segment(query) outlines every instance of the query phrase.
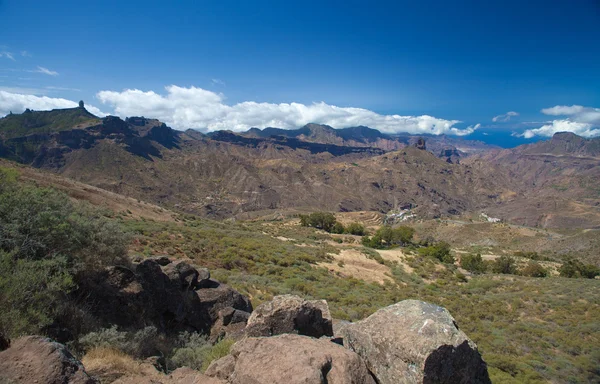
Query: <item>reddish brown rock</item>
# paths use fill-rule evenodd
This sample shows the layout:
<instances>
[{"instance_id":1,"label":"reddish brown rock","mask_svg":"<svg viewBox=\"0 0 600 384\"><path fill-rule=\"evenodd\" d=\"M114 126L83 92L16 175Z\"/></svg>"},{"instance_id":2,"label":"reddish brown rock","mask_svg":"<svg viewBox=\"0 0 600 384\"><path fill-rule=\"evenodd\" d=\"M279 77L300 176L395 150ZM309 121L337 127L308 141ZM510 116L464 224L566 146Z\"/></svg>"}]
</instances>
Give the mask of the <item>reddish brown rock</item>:
<instances>
[{"instance_id":1,"label":"reddish brown rock","mask_svg":"<svg viewBox=\"0 0 600 384\"><path fill-rule=\"evenodd\" d=\"M0 352L0 383L29 383L62 384L66 383L77 384L93 384L97 382L87 374L83 366L67 349L64 345L54 342L47 338L36 336L27 336L15 340L8 349Z\"/></svg>"},{"instance_id":2,"label":"reddish brown rock","mask_svg":"<svg viewBox=\"0 0 600 384\"><path fill-rule=\"evenodd\" d=\"M269 383L276 384L375 384L364 363L357 354L347 349L326 339L317 339L305 336L288 334L270 337L248 338L238 342L233 346L230 354L212 363L206 371L206 375L220 379L229 384Z\"/></svg>"}]
</instances>

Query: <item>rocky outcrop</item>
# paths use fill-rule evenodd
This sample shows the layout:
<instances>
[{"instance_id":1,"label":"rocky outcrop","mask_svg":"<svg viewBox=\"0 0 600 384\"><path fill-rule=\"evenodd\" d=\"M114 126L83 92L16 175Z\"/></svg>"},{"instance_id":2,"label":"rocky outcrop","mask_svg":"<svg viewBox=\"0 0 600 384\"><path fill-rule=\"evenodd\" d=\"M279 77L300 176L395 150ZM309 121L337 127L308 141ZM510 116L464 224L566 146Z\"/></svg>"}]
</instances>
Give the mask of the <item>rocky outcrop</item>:
<instances>
[{"instance_id":1,"label":"rocky outcrop","mask_svg":"<svg viewBox=\"0 0 600 384\"><path fill-rule=\"evenodd\" d=\"M219 311L218 318L211 330L210 339L211 343L214 343L220 339L225 338L230 338L236 340L238 340L245 335L245 330L247 322L250 316L250 313L235 309L231 307L228 307Z\"/></svg>"},{"instance_id":2,"label":"rocky outcrop","mask_svg":"<svg viewBox=\"0 0 600 384\"><path fill-rule=\"evenodd\" d=\"M69 383L76 384L92 384L97 382L86 373L82 364L68 351L64 345L54 342L49 339L38 336L29 336L15 340L8 349L0 352L0 383L36 383L59 384Z\"/></svg>"},{"instance_id":3,"label":"rocky outcrop","mask_svg":"<svg viewBox=\"0 0 600 384\"><path fill-rule=\"evenodd\" d=\"M332 319L326 300L305 300L297 296L291 295L282 295L274 297L272 301L264 303L257 307L248 320L248 324L246 328L246 334L249 336L269 336L287 333L291 333L315 337L328 336L333 336L332 323Z\"/></svg>"},{"instance_id":4,"label":"rocky outcrop","mask_svg":"<svg viewBox=\"0 0 600 384\"><path fill-rule=\"evenodd\" d=\"M414 300L406 300L379 310L366 319L343 327L339 332L345 346L354 351L363 358L368 368L380 384L399 383L490 383L486 365L477 350L477 346L458 328L454 319L447 310L436 305Z\"/></svg>"},{"instance_id":5,"label":"rocky outcrop","mask_svg":"<svg viewBox=\"0 0 600 384\"><path fill-rule=\"evenodd\" d=\"M163 332L195 331L208 334L219 318L219 312L228 309L246 313L246 315L237 315L236 319L247 319L253 308L247 298L228 286L211 279L209 270L196 268L185 262L170 262L161 258L148 258L131 268L121 267L112 267L89 280L82 282L79 294L86 299L83 304L90 308L91 314L101 320L106 326L113 325L128 328L142 328L149 325L153 325Z\"/></svg>"},{"instance_id":6,"label":"rocky outcrop","mask_svg":"<svg viewBox=\"0 0 600 384\"><path fill-rule=\"evenodd\" d=\"M212 363L206 371L206 375L217 378L231 384L267 383L274 384L375 384L364 363L357 354L325 339L316 339L309 337L297 335L286 334L272 337L248 338L238 342L233 346L230 354Z\"/></svg>"},{"instance_id":7,"label":"rocky outcrop","mask_svg":"<svg viewBox=\"0 0 600 384\"><path fill-rule=\"evenodd\" d=\"M419 138L415 144L414 145L417 149L424 150L426 150L426 142L423 138Z\"/></svg>"}]
</instances>

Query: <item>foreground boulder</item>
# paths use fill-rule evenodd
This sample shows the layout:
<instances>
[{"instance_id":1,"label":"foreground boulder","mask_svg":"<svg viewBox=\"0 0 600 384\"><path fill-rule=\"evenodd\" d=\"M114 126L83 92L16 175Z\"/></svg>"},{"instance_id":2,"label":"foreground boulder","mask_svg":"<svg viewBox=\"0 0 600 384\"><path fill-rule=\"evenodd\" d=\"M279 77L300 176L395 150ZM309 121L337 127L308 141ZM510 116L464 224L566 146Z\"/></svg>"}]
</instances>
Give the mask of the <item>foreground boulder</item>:
<instances>
[{"instance_id":1,"label":"foreground boulder","mask_svg":"<svg viewBox=\"0 0 600 384\"><path fill-rule=\"evenodd\" d=\"M64 345L54 342L49 339L38 336L28 336L13 341L10 347L0 353L0 383L30 383L61 384L65 383L82 384L92 384L97 382L86 373L82 364L68 351Z\"/></svg>"},{"instance_id":2,"label":"foreground boulder","mask_svg":"<svg viewBox=\"0 0 600 384\"><path fill-rule=\"evenodd\" d=\"M204 374L222 380L229 384L257 384L261 383L282 384L375 384L364 363L357 354L328 340L290 334L271 337L248 338L238 342L233 346L230 354L212 363Z\"/></svg>"},{"instance_id":3,"label":"foreground boulder","mask_svg":"<svg viewBox=\"0 0 600 384\"><path fill-rule=\"evenodd\" d=\"M142 328L148 325L154 325L162 332L175 332L186 331L208 333L219 318L219 311L229 308L245 312L252 312L252 307L248 299L230 287L211 279L208 270L196 268L185 262L166 262L161 258L149 258L130 268L118 266L112 267L85 281L80 286L79 296L85 298L84 304L93 316L99 319L105 326L114 325L127 328Z\"/></svg>"},{"instance_id":4,"label":"foreground boulder","mask_svg":"<svg viewBox=\"0 0 600 384\"><path fill-rule=\"evenodd\" d=\"M477 350L477 346L457 327L454 319L447 310L439 306L415 300L406 300L379 310L365 320L342 327L339 332L345 346L361 356L379 384L404 383L490 383L486 365Z\"/></svg>"},{"instance_id":5,"label":"foreground boulder","mask_svg":"<svg viewBox=\"0 0 600 384\"><path fill-rule=\"evenodd\" d=\"M272 301L264 303L258 306L250 316L246 329L246 334L253 337L264 336L269 336L287 333L291 333L315 337L328 336L333 336L332 319L326 300L305 300L297 296L291 295L282 295L274 297Z\"/></svg>"}]
</instances>

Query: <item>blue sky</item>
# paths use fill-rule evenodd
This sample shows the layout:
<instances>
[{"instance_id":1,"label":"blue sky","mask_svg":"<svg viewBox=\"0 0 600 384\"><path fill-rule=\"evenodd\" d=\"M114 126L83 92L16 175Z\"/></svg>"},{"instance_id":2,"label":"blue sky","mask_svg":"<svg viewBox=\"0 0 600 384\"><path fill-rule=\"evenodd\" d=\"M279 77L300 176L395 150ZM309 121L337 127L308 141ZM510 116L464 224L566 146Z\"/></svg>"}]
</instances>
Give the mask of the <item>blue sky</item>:
<instances>
[{"instance_id":1,"label":"blue sky","mask_svg":"<svg viewBox=\"0 0 600 384\"><path fill-rule=\"evenodd\" d=\"M0 0L0 93L0 114L29 102L35 110L64 105L54 99L83 100L107 114L141 114L161 118L177 128L240 129L274 123L287 128L312 118L337 126L366 122L386 132L402 131L465 134L486 138L482 133L515 132L522 135L529 128L528 141L549 135L559 127L589 136L600 136L600 2L596 0L498 1L396 1L392 2L186 1L169 2L143 1L103 1L99 2ZM581 106L570 110L556 109L550 114L540 112L558 106ZM517 115L491 120L510 111ZM423 114L433 119L419 119Z\"/></svg>"}]
</instances>

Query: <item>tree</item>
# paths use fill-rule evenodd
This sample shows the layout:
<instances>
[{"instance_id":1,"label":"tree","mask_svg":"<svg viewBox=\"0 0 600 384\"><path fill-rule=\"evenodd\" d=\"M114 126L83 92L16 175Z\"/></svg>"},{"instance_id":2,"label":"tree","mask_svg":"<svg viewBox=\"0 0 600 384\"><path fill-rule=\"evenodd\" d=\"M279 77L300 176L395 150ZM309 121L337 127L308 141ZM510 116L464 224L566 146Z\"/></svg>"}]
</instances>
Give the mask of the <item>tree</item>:
<instances>
[{"instance_id":1,"label":"tree","mask_svg":"<svg viewBox=\"0 0 600 384\"><path fill-rule=\"evenodd\" d=\"M427 247L421 248L417 251L423 256L430 256L435 258L444 263L452 264L455 261L453 257L450 252L451 250L450 245L446 242L439 242L435 244Z\"/></svg>"},{"instance_id":2,"label":"tree","mask_svg":"<svg viewBox=\"0 0 600 384\"><path fill-rule=\"evenodd\" d=\"M399 245L406 245L411 243L415 231L413 228L406 226L401 226L393 229L391 226L387 225L380 227L372 237L363 237L363 245L374 248L382 249L383 248L388 248Z\"/></svg>"},{"instance_id":3,"label":"tree","mask_svg":"<svg viewBox=\"0 0 600 384\"><path fill-rule=\"evenodd\" d=\"M534 277L545 277L548 275L548 271L544 268L538 263L534 261L530 261L527 265L526 267L521 270L521 274L525 276Z\"/></svg>"},{"instance_id":4,"label":"tree","mask_svg":"<svg viewBox=\"0 0 600 384\"><path fill-rule=\"evenodd\" d=\"M315 212L308 215L300 215L301 226L308 226L323 230L331 233L337 221L335 217L332 213L322 212Z\"/></svg>"},{"instance_id":5,"label":"tree","mask_svg":"<svg viewBox=\"0 0 600 384\"><path fill-rule=\"evenodd\" d=\"M341 223L337 222L332 226L331 233L338 234L342 234L345 232L345 228L344 227Z\"/></svg>"},{"instance_id":6,"label":"tree","mask_svg":"<svg viewBox=\"0 0 600 384\"><path fill-rule=\"evenodd\" d=\"M364 236L366 232L365 227L361 224L356 222L352 222L354 223L351 223L346 227L345 232L352 235L363 236Z\"/></svg>"},{"instance_id":7,"label":"tree","mask_svg":"<svg viewBox=\"0 0 600 384\"><path fill-rule=\"evenodd\" d=\"M460 263L463 268L470 272L475 273L485 273L486 269L486 266L482 259L481 254L468 254L461 256L461 261Z\"/></svg>"},{"instance_id":8,"label":"tree","mask_svg":"<svg viewBox=\"0 0 600 384\"><path fill-rule=\"evenodd\" d=\"M584 264L580 261L575 259L567 259L562 265L559 269L560 277L576 278L580 277L593 279L600 274L600 268L594 265L590 264Z\"/></svg>"},{"instance_id":9,"label":"tree","mask_svg":"<svg viewBox=\"0 0 600 384\"><path fill-rule=\"evenodd\" d=\"M504 255L496 259L492 266L492 270L496 273L507 274L516 274L516 264L515 259L509 256Z\"/></svg>"}]
</instances>

